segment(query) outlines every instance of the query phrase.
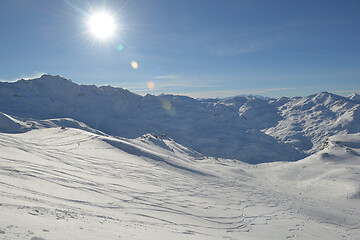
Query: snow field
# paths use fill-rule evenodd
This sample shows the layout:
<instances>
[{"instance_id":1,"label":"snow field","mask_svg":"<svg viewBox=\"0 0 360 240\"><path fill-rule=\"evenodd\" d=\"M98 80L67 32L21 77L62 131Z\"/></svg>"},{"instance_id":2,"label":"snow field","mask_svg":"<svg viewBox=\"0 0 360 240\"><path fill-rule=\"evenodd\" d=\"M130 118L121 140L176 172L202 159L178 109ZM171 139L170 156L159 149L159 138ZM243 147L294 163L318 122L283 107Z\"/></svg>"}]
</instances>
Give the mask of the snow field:
<instances>
[{"instance_id":1,"label":"snow field","mask_svg":"<svg viewBox=\"0 0 360 240\"><path fill-rule=\"evenodd\" d=\"M272 171L266 164L255 166L231 160L209 158L196 154L192 156L186 153L193 152L167 139L157 139L150 135L131 140L113 138L76 129L49 128L36 130L21 134L0 134L0 182L1 210L0 227L2 239L111 239L142 239L146 238L169 239L265 239L357 239L359 235L359 203L351 199L343 199L337 204L331 199L305 197L279 190L261 177L264 172L255 173L263 168ZM296 184L288 186L279 180L277 184L283 188L298 188Z\"/></svg>"}]
</instances>

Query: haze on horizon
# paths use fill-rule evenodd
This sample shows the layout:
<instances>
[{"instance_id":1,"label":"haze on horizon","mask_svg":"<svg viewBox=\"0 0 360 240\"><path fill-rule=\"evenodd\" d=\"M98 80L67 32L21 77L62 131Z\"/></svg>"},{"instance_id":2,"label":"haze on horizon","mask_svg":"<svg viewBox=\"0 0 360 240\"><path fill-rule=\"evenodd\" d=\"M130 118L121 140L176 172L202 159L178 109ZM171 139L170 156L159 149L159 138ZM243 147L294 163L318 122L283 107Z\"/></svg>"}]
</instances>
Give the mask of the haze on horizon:
<instances>
[{"instance_id":1,"label":"haze on horizon","mask_svg":"<svg viewBox=\"0 0 360 240\"><path fill-rule=\"evenodd\" d=\"M223 97L244 94L256 94L273 97L288 96L302 96L322 91L327 91L342 95L348 95L354 92L360 93L360 49L359 45L360 35L360 1L290 1L280 0L275 2L263 1L232 1L206 0L192 1L140 0L108 1L40 0L36 1L14 0L0 1L0 27L1 31L0 46L0 80L5 81L38 76L43 73L65 76L81 84L111 85L121 87L140 94L154 94L163 93L183 94L195 97ZM96 12L108 12L110 24L114 24L105 37L101 33L92 34L94 29L89 26L89 21Z\"/></svg>"}]
</instances>

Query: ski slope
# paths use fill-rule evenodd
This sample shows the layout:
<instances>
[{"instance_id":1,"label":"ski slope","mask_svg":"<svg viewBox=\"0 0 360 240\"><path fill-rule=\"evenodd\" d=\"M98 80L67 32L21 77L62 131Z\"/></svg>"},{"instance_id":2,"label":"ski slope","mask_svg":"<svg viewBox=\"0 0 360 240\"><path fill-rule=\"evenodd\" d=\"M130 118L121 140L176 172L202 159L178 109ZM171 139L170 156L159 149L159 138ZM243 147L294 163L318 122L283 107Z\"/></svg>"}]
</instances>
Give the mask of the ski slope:
<instances>
[{"instance_id":1,"label":"ski slope","mask_svg":"<svg viewBox=\"0 0 360 240\"><path fill-rule=\"evenodd\" d=\"M359 186L359 155L359 135L347 137L343 142L352 147L351 161L348 152L332 148L322 150L332 154L331 161L325 162L318 155L296 162L268 163L257 165L251 165L234 160L219 159L206 157L195 151L182 146L167 136L145 135L136 139L118 138L79 129L58 127L34 129L25 133L0 133L0 238L5 240L24 239L40 240L87 239L269 239L360 239L360 207L358 189L346 191L337 185L332 189L338 189L340 193L316 186L302 177L305 164L309 179L315 176L317 181L341 181L349 186ZM284 176L279 168L288 168L291 174ZM326 174L333 171L337 162L340 174Z\"/></svg>"}]
</instances>

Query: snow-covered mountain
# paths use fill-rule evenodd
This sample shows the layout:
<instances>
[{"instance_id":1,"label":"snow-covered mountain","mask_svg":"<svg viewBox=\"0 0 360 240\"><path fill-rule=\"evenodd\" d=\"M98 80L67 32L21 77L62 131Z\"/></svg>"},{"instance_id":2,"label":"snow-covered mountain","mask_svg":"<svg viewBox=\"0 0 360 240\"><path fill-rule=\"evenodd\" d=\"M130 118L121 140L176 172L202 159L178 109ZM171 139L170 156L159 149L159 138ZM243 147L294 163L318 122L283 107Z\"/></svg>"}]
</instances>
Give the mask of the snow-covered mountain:
<instances>
[{"instance_id":1,"label":"snow-covered mountain","mask_svg":"<svg viewBox=\"0 0 360 240\"><path fill-rule=\"evenodd\" d=\"M62 118L70 118L80 121L93 128L111 135L129 138L135 138L148 133L152 133L159 136L165 134L182 144L208 156L238 159L247 162L254 163L272 161L297 160L302 158L304 154L292 146L280 142L258 129L252 128L242 122L243 118L239 118L238 110L229 104L215 104L183 96L165 95L155 96L151 95L141 96L120 88L116 88L109 86L100 87L84 85L79 85L59 76L44 75L38 79L28 80L21 80L14 83L0 83L0 111L13 117L17 117L21 120Z\"/></svg>"},{"instance_id":2,"label":"snow-covered mountain","mask_svg":"<svg viewBox=\"0 0 360 240\"><path fill-rule=\"evenodd\" d=\"M254 163L273 161L289 161L298 160L318 150L325 139L335 134L355 133L360 131L360 119L358 95L353 95L348 98L325 92L301 98L282 98L278 99L260 98L252 96L241 96L224 99L194 99L189 97L172 95L163 95L155 96L151 95L141 96L120 88L105 86L100 87L76 84L69 80L59 76L44 75L39 78L30 80L21 80L12 83L0 82L0 112L19 120L27 121L43 119L70 118L84 123L90 127L108 134L128 138L136 138L148 133L160 136L166 134L181 144L191 148L207 156L238 159L245 162Z\"/></svg>"},{"instance_id":3,"label":"snow-covered mountain","mask_svg":"<svg viewBox=\"0 0 360 240\"><path fill-rule=\"evenodd\" d=\"M334 134L358 132L360 128L359 113L359 104L356 100L356 95L347 98L324 92L309 97L272 99L240 96L221 100L217 99L199 100L183 96L165 95L155 96L151 95L141 96L120 88L108 86L99 87L86 85L78 85L69 80L59 76L44 75L38 79L28 80L20 80L14 83L0 83L0 112L25 120L36 119L70 118L83 122L93 128L112 135L133 138L149 133L160 135L166 134L185 146L192 148L208 156L238 159L245 162L255 163L271 161L288 161L301 159L308 153L315 152L326 138Z\"/></svg>"},{"instance_id":4,"label":"snow-covered mountain","mask_svg":"<svg viewBox=\"0 0 360 240\"><path fill-rule=\"evenodd\" d=\"M325 139L336 134L343 134L360 132L360 107L359 103L351 99L326 92L322 92L311 96L300 98L292 98L278 106L279 111L282 118L275 126L265 129L264 132L284 142L292 145L305 152L312 153L319 150ZM277 104L276 102L270 104Z\"/></svg>"},{"instance_id":5,"label":"snow-covered mountain","mask_svg":"<svg viewBox=\"0 0 360 240\"><path fill-rule=\"evenodd\" d=\"M309 97L272 99L249 96L240 96L224 99L195 99L175 95L141 96L120 88L79 85L59 76L44 75L40 78L0 84L0 238L9 240L124 239L305 239L353 240L360 238L360 159L359 104L355 94L347 98L324 92Z\"/></svg>"},{"instance_id":6,"label":"snow-covered mountain","mask_svg":"<svg viewBox=\"0 0 360 240\"><path fill-rule=\"evenodd\" d=\"M356 93L354 93L350 95L349 94L348 98L356 102L360 103L360 95Z\"/></svg>"},{"instance_id":7,"label":"snow-covered mountain","mask_svg":"<svg viewBox=\"0 0 360 240\"><path fill-rule=\"evenodd\" d=\"M356 100L358 95L354 94L348 97L344 97L326 92L322 92L317 94L304 97L285 98L273 99L248 98L240 97L230 98L213 103L220 108L227 106L229 111L238 112L242 125L252 129L257 129L273 137L283 143L290 145L299 150L308 154L313 153L319 150L323 142L329 137L338 134L356 133L360 131L360 102Z\"/></svg>"}]
</instances>

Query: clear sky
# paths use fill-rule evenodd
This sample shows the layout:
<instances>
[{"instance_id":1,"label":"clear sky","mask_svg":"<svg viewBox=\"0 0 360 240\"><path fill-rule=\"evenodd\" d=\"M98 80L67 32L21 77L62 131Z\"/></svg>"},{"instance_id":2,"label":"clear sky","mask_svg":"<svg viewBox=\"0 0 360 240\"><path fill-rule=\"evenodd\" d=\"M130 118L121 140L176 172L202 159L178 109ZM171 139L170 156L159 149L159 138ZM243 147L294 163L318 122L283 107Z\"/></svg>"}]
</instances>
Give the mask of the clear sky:
<instances>
[{"instance_id":1,"label":"clear sky","mask_svg":"<svg viewBox=\"0 0 360 240\"><path fill-rule=\"evenodd\" d=\"M111 85L125 88L140 94L150 93L154 94L163 93L185 94L195 97L223 97L244 94L255 94L274 97L287 96L301 96L323 91L333 92L342 95L347 95L354 92L360 93L360 1L340 0L183 0L119 0L113 1L67 0L0 0L0 80L5 81L35 77L45 73L67 77L80 84ZM89 30L88 22L93 13L105 10L115 17L116 32L106 40L99 40Z\"/></svg>"}]
</instances>

